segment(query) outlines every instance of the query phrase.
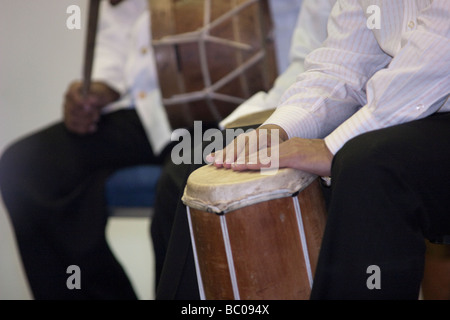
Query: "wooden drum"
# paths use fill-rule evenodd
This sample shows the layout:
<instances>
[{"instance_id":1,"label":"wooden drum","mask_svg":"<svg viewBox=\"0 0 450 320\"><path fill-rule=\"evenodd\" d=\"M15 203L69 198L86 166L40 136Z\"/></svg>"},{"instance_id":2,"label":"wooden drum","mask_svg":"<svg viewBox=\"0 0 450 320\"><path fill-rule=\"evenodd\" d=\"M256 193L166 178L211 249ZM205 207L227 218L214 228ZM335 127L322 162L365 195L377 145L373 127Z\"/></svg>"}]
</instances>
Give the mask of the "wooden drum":
<instances>
[{"instance_id":1,"label":"wooden drum","mask_svg":"<svg viewBox=\"0 0 450 320\"><path fill-rule=\"evenodd\" d=\"M183 0L148 0L151 16L152 45L154 49L159 81L164 104L173 129L192 126L194 120L200 120L207 123L216 124L228 115L239 105L258 91L266 91L271 88L277 75L273 36L273 26L267 0Z\"/></svg>"},{"instance_id":2,"label":"wooden drum","mask_svg":"<svg viewBox=\"0 0 450 320\"><path fill-rule=\"evenodd\" d=\"M326 221L326 210L323 195L317 177L295 169L279 169L275 175L263 175L258 171L237 172L208 165L198 169L189 176L182 200L187 207L201 299L228 299L259 300L268 299L309 299L313 278Z\"/></svg>"}]
</instances>

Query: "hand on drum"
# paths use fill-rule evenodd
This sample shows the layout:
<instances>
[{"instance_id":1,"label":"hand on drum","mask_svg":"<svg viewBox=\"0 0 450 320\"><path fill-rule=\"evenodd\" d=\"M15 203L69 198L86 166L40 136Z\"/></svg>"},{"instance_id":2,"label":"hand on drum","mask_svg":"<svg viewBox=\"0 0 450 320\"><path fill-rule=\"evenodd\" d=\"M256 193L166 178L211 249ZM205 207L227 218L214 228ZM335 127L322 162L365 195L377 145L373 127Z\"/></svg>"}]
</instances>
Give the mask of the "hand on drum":
<instances>
[{"instance_id":1,"label":"hand on drum","mask_svg":"<svg viewBox=\"0 0 450 320\"><path fill-rule=\"evenodd\" d=\"M274 169L286 167L293 168L308 172L322 176L330 176L333 156L322 139L310 139L294 138L288 139L286 132L281 127L269 125L261 127L251 132L240 135L224 149L207 156L206 160L217 167L222 167L231 169L236 171L251 170L259 170L263 168L272 168Z\"/></svg>"}]
</instances>

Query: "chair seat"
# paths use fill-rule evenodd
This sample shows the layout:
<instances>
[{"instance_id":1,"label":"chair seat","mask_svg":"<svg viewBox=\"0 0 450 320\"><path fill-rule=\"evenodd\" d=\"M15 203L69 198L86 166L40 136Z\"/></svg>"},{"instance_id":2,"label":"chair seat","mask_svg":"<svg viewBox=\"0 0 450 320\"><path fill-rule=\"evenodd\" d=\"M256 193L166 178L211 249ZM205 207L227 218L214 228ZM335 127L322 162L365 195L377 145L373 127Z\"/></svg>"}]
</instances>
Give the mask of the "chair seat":
<instances>
[{"instance_id":1,"label":"chair seat","mask_svg":"<svg viewBox=\"0 0 450 320\"><path fill-rule=\"evenodd\" d=\"M162 170L160 165L142 165L138 166L130 167L118 170L109 177L106 183L106 200L109 207L134 208L138 208L153 207L156 193L156 186Z\"/></svg>"}]
</instances>

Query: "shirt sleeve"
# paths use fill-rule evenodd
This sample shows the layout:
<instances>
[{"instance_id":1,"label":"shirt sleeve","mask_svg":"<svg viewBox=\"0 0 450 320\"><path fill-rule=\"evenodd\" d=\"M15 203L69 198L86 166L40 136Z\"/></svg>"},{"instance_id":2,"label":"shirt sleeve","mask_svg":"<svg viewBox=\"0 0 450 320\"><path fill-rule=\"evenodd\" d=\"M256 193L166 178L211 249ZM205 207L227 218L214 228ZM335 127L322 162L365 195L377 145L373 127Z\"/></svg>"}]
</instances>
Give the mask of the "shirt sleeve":
<instances>
[{"instance_id":1,"label":"shirt sleeve","mask_svg":"<svg viewBox=\"0 0 450 320\"><path fill-rule=\"evenodd\" d=\"M264 124L277 124L285 130L289 137L316 138L324 138L366 103L365 94L365 86L370 77L379 69L386 66L390 60L389 56L381 50L373 34L366 26L366 19L362 13L361 6L355 1L338 1L333 8L328 21L328 37L321 47L310 53L305 60L305 67L306 71L297 77L297 81L286 90L276 111Z\"/></svg>"},{"instance_id":2,"label":"shirt sleeve","mask_svg":"<svg viewBox=\"0 0 450 320\"><path fill-rule=\"evenodd\" d=\"M450 15L448 2L440 0L433 2L429 7L405 22L410 30L402 33L400 42L401 47L388 66L377 72L367 83L367 104L324 139L328 147L334 154L350 139L362 133L426 117L442 108L448 97L450 89L450 48L449 33L450 25L448 19Z\"/></svg>"},{"instance_id":3,"label":"shirt sleeve","mask_svg":"<svg viewBox=\"0 0 450 320\"><path fill-rule=\"evenodd\" d=\"M139 0L137 1L122 1L118 6L113 6L107 1L101 1L98 31L94 55L93 74L93 79L97 81L101 81L106 83L122 95L126 90L124 70L130 45L130 36L134 23L145 8L145 1Z\"/></svg>"},{"instance_id":4,"label":"shirt sleeve","mask_svg":"<svg viewBox=\"0 0 450 320\"><path fill-rule=\"evenodd\" d=\"M220 123L220 127L225 127L229 123L242 116L255 112L276 108L282 95L289 86L295 82L297 75L304 71L304 62L305 58L311 51L320 46L327 36L327 32L326 28L329 15L336 0L304 0L300 9L295 29L291 41L291 46L289 52L289 65L283 73L277 77L272 88L267 92L258 92L249 99L240 105L236 110Z\"/></svg>"}]
</instances>

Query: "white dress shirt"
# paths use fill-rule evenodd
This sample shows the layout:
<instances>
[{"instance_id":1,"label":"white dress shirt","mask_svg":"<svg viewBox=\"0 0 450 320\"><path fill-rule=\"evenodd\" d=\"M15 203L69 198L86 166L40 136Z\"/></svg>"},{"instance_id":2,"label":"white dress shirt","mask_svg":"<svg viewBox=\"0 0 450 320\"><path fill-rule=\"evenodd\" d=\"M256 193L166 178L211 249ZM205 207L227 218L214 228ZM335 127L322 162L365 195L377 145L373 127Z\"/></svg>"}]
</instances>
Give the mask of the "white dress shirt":
<instances>
[{"instance_id":1,"label":"white dress shirt","mask_svg":"<svg viewBox=\"0 0 450 320\"><path fill-rule=\"evenodd\" d=\"M149 140L155 153L159 153L170 141L172 130L163 106L158 81L153 49L151 45L150 18L146 0L127 0L114 7L110 5L108 1L101 1L99 26L93 71L93 80L103 81L119 92L121 96L120 100L106 107L103 112L109 112L120 109L135 107L146 131ZM303 70L303 59L312 48L318 46L325 36L323 25L328 17L331 7L335 0L270 0L271 12L273 17L276 49L279 70L283 71L288 65L287 80L279 79L275 89L268 94L261 92L257 94L245 108L241 108L239 116L264 109L275 107L281 95L290 84L294 82L297 74ZM302 3L305 11L303 23L296 24L296 19ZM296 39L301 39L288 51L295 26ZM289 54L294 64L289 65ZM314 15L317 19L312 18L310 14Z\"/></svg>"},{"instance_id":2,"label":"white dress shirt","mask_svg":"<svg viewBox=\"0 0 450 320\"><path fill-rule=\"evenodd\" d=\"M298 14L294 31L290 40L289 53L285 52L278 52L278 56L289 56L289 63L287 67L277 78L272 88L267 92L260 91L243 103L237 108L225 119L219 124L222 129L229 123L245 115L256 112L276 108L282 95L290 85L294 83L298 74L304 72L304 61L306 56L312 51L320 46L327 36L327 22L332 8L337 0L303 0ZM276 15L275 3L272 6L272 12ZM285 9L290 9L288 4ZM283 30L279 32L287 32Z\"/></svg>"},{"instance_id":3,"label":"white dress shirt","mask_svg":"<svg viewBox=\"0 0 450 320\"><path fill-rule=\"evenodd\" d=\"M276 124L285 129L289 137L324 138L329 149L334 154L350 139L362 133L422 118L434 113L450 111L450 104L448 100L450 89L450 22L450 1L446 0L358 0L338 0L332 11L328 26L328 37L323 46L312 52L305 60L305 72L299 75L297 82L286 91L275 113L265 123ZM367 10L372 5L376 5L380 10L380 29L369 28L368 19L373 18L373 11Z\"/></svg>"},{"instance_id":4,"label":"white dress shirt","mask_svg":"<svg viewBox=\"0 0 450 320\"><path fill-rule=\"evenodd\" d=\"M151 46L150 19L146 0L127 0L114 7L107 1L101 1L99 25L93 70L93 80L103 81L116 90L121 94L120 100L106 107L103 112L108 112L125 108L135 107L146 133L155 154L160 153L165 146L169 143L172 130L164 108L162 104L162 98L159 87L153 50Z\"/></svg>"}]
</instances>

